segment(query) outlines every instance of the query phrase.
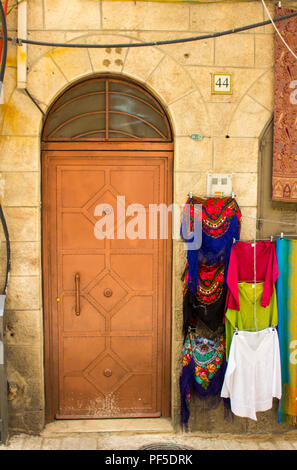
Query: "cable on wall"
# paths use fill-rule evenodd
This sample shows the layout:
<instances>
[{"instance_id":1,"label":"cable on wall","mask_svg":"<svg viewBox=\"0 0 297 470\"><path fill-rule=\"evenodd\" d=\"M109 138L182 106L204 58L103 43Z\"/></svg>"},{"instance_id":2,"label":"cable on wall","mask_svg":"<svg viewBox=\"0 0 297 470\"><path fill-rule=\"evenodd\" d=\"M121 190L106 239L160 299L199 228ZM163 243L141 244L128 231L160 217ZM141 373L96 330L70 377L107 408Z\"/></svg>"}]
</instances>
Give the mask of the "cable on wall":
<instances>
[{"instance_id":1,"label":"cable on wall","mask_svg":"<svg viewBox=\"0 0 297 470\"><path fill-rule=\"evenodd\" d=\"M56 47L77 48L95 48L99 49L106 48L132 48L139 47L158 46L191 42L201 40L219 37L236 33L267 25L271 23L271 19L265 21L244 26L223 31L197 36L168 40L153 41L149 42L130 43L108 44L90 44L68 43L59 43L38 41L13 37L9 37L6 39L16 45L28 44L32 45ZM278 22L297 16L297 11L277 18L272 21Z\"/></svg>"},{"instance_id":2,"label":"cable on wall","mask_svg":"<svg viewBox=\"0 0 297 470\"><path fill-rule=\"evenodd\" d=\"M0 3L0 9L1 23L3 35L2 33L1 38L3 40L2 51L1 59L0 74L0 95L1 97L3 83L4 79L6 65L7 53L8 38L7 35L7 27L5 14L3 6L1 0Z\"/></svg>"}]
</instances>

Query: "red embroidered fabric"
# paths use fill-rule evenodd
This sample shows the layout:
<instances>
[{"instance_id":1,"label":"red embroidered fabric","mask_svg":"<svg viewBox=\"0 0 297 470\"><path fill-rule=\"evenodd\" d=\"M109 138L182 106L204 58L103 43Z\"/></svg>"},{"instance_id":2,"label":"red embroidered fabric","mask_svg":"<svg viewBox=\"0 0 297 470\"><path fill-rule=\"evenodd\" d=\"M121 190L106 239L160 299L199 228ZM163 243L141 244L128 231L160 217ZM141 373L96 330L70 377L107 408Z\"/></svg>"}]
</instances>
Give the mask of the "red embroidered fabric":
<instances>
[{"instance_id":1,"label":"red embroidered fabric","mask_svg":"<svg viewBox=\"0 0 297 470\"><path fill-rule=\"evenodd\" d=\"M221 296L223 291L224 285L224 272L225 268L224 264L216 265L208 265L200 264L198 274L198 278L199 282L197 288L196 294L195 295L198 301L205 305L211 304L217 301ZM184 293L185 294L188 287L188 271L185 276L185 284L186 282ZM187 270L187 264L186 267Z\"/></svg>"}]
</instances>

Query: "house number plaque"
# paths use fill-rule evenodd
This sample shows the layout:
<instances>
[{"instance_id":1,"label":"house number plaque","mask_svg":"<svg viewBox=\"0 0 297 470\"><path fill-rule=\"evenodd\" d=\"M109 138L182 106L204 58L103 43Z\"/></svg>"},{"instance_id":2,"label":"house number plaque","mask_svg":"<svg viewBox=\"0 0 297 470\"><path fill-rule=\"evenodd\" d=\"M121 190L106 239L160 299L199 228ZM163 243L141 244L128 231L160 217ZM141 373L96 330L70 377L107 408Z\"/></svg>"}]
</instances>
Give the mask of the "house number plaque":
<instances>
[{"instance_id":1,"label":"house number plaque","mask_svg":"<svg viewBox=\"0 0 297 470\"><path fill-rule=\"evenodd\" d=\"M232 74L212 74L212 86L211 84L212 90L212 94L232 94Z\"/></svg>"}]
</instances>

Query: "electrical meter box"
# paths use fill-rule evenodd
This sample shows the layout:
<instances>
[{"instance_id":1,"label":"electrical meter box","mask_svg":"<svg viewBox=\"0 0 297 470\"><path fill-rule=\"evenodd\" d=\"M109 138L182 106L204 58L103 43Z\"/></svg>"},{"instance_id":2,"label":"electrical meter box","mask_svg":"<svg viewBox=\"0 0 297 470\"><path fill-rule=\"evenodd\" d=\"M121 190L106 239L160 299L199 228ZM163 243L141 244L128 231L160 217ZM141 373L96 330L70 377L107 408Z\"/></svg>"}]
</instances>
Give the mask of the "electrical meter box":
<instances>
[{"instance_id":1,"label":"electrical meter box","mask_svg":"<svg viewBox=\"0 0 297 470\"><path fill-rule=\"evenodd\" d=\"M230 174L208 174L207 177L207 196L210 197L219 197L232 196L232 175Z\"/></svg>"}]
</instances>

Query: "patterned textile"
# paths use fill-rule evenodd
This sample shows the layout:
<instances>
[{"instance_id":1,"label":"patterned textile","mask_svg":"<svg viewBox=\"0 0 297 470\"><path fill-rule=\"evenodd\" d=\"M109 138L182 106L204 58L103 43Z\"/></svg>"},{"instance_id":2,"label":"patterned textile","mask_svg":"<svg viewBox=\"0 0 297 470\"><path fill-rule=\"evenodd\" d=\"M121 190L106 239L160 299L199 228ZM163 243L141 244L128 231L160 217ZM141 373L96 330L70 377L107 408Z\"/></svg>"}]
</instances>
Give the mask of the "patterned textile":
<instances>
[{"instance_id":1,"label":"patterned textile","mask_svg":"<svg viewBox=\"0 0 297 470\"><path fill-rule=\"evenodd\" d=\"M207 266L209 265L200 264L198 274L198 283L197 290L195 296L199 302L205 305L209 305L217 301L221 296L223 291L224 285L224 264L214 265ZM188 262L186 268L185 280L186 288L187 289L189 284L188 283L189 278L188 269Z\"/></svg>"},{"instance_id":2,"label":"patterned textile","mask_svg":"<svg viewBox=\"0 0 297 470\"><path fill-rule=\"evenodd\" d=\"M216 301L207 305L199 302L192 292L188 288L184 294L183 305L183 332L185 336L188 331L188 327L197 327L198 323L198 319L201 319L202 325L207 326L208 332L204 334L209 337L209 330L216 332L220 326L224 327L223 326L224 315L225 307L226 294L224 290L220 298Z\"/></svg>"},{"instance_id":3,"label":"patterned textile","mask_svg":"<svg viewBox=\"0 0 297 470\"><path fill-rule=\"evenodd\" d=\"M180 379L181 407L181 420L183 424L187 424L190 414L191 393L193 389L198 397L202 399L212 396L219 396L223 382L226 367L225 356L225 340L223 335L215 340L206 339L197 334L189 333L185 339L182 355Z\"/></svg>"},{"instance_id":4,"label":"patterned textile","mask_svg":"<svg viewBox=\"0 0 297 470\"><path fill-rule=\"evenodd\" d=\"M195 222L195 217L200 217L196 215L195 208L200 204L202 208L202 243L200 248L194 249L188 249L187 253L188 271L188 277L187 284L192 293L196 294L199 283L198 277L199 267L200 264L211 265L225 264L225 272L226 274L230 253L234 237L237 241L240 235L241 221L241 212L235 199L230 197L201 199L203 198L194 197L187 200L183 213L183 217L181 229L181 235L185 242L191 242L193 239L187 235L193 233ZM185 235L182 230L187 232Z\"/></svg>"},{"instance_id":5,"label":"patterned textile","mask_svg":"<svg viewBox=\"0 0 297 470\"><path fill-rule=\"evenodd\" d=\"M225 303L224 278L224 264L207 266L200 263L198 275L199 282L196 294L192 294L188 287L188 265L186 265L184 280L185 281L183 307L183 330L185 335L189 326L196 327L198 317L211 331L216 331L223 321Z\"/></svg>"},{"instance_id":6,"label":"patterned textile","mask_svg":"<svg viewBox=\"0 0 297 470\"><path fill-rule=\"evenodd\" d=\"M278 422L286 422L297 426L297 240L283 239L277 239L276 250L279 269L279 276L276 285L279 323L278 328L280 348L282 379L282 397L279 408L278 417Z\"/></svg>"},{"instance_id":7,"label":"patterned textile","mask_svg":"<svg viewBox=\"0 0 297 470\"><path fill-rule=\"evenodd\" d=\"M297 75L297 64L296 60L286 47L277 34L275 34L275 74L274 97L274 145L273 164L272 187L272 199L280 201L297 202L297 150L296 115L297 95L296 91L297 85L296 79ZM297 25L296 16L283 22L279 22L277 26L282 36L293 51L297 51ZM276 7L276 16L281 16L292 13L293 10Z\"/></svg>"}]
</instances>

